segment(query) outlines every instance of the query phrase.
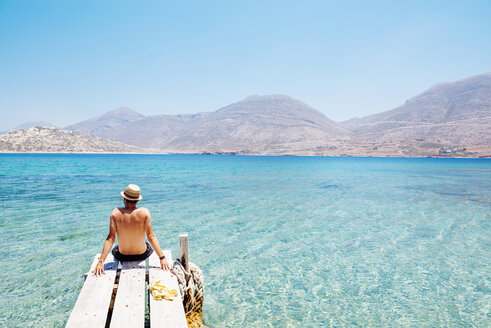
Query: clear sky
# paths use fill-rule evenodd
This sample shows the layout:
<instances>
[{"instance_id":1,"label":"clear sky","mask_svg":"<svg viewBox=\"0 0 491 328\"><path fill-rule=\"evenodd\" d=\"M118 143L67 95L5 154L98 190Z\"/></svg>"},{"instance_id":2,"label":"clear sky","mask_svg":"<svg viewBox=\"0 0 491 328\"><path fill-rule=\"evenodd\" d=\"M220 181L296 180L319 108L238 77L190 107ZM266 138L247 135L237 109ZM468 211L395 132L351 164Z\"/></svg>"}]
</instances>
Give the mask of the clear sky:
<instances>
[{"instance_id":1,"label":"clear sky","mask_svg":"<svg viewBox=\"0 0 491 328\"><path fill-rule=\"evenodd\" d=\"M491 71L491 1L266 1L135 1L74 1L38 1L0 0L0 130L11 128L26 121L43 120L63 127L123 106L128 107L145 115L191 113L215 110L253 94L286 94L305 102L336 121L383 111L396 107L436 83L456 80Z\"/></svg>"}]
</instances>

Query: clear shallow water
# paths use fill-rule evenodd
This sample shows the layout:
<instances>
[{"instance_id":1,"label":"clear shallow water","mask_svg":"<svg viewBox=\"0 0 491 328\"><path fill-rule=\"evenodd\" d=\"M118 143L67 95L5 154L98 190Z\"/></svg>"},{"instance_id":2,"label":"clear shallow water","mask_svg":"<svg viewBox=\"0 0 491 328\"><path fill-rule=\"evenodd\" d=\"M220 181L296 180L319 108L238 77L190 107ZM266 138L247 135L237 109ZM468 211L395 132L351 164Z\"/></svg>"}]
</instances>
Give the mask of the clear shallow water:
<instances>
[{"instance_id":1,"label":"clear shallow water","mask_svg":"<svg viewBox=\"0 0 491 328\"><path fill-rule=\"evenodd\" d=\"M485 327L491 325L491 247L491 160L360 158L127 155L0 155L0 249L1 253L0 288L0 327L64 327L82 285L81 275L88 270L95 253L99 252L108 230L108 217L112 208L121 204L119 193L129 183L140 184L144 198L140 205L150 208L154 229L162 245L178 255L178 233L189 232L191 261L203 268L206 280L205 321L212 327L309 327L340 326Z\"/></svg>"}]
</instances>

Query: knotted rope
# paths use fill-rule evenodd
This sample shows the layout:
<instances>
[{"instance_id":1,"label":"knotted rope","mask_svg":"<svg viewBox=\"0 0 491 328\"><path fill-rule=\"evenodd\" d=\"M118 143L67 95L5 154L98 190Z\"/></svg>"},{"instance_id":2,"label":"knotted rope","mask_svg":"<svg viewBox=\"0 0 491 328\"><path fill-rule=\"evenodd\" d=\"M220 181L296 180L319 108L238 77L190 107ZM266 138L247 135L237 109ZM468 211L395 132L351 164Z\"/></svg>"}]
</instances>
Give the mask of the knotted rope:
<instances>
[{"instance_id":1,"label":"knotted rope","mask_svg":"<svg viewBox=\"0 0 491 328\"><path fill-rule=\"evenodd\" d=\"M184 267L180 261L177 258L172 269L172 273L177 277L180 292L183 298L182 300L189 328L198 328L207 327L203 324L202 315L202 308L204 300L204 278L201 269L193 263L189 262L189 271L186 271Z\"/></svg>"},{"instance_id":2,"label":"knotted rope","mask_svg":"<svg viewBox=\"0 0 491 328\"><path fill-rule=\"evenodd\" d=\"M176 290L170 290L164 285L162 285L160 280L156 281L151 284L149 284L148 288L151 293L152 297L157 300L164 300L173 301L176 296L178 295Z\"/></svg>"}]
</instances>

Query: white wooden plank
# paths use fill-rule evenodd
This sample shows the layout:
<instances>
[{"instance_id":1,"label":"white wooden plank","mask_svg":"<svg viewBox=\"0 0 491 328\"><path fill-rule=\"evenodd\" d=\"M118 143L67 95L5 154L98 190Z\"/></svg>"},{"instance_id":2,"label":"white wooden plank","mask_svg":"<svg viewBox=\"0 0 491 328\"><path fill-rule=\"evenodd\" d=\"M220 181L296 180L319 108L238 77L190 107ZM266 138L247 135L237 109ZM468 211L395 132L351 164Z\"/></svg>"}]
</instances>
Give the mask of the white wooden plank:
<instances>
[{"instance_id":1,"label":"white wooden plank","mask_svg":"<svg viewBox=\"0 0 491 328\"><path fill-rule=\"evenodd\" d=\"M177 279L171 272L160 269L160 261L155 252L149 257L149 282L150 284L158 280L170 290L174 289L178 291L178 296L173 301L161 300L156 300L150 295L150 299L149 303L150 307L150 327L153 328L161 327L178 328L182 327L188 328L181 296L179 290ZM165 250L164 253L170 266L173 264L171 252L170 250Z\"/></svg>"},{"instance_id":2,"label":"white wooden plank","mask_svg":"<svg viewBox=\"0 0 491 328\"><path fill-rule=\"evenodd\" d=\"M91 327L96 328L105 326L116 274L118 262L114 259L112 254L108 254L104 264L105 275L97 276L91 273L94 269L101 255L97 254L94 259L87 277L66 325L67 328Z\"/></svg>"},{"instance_id":3,"label":"white wooden plank","mask_svg":"<svg viewBox=\"0 0 491 328\"><path fill-rule=\"evenodd\" d=\"M145 311L145 290L146 260L141 261L126 261L122 262L122 269L120 274L119 283L110 324L110 328L128 327L135 328L143 328L145 321L144 317Z\"/></svg>"}]
</instances>

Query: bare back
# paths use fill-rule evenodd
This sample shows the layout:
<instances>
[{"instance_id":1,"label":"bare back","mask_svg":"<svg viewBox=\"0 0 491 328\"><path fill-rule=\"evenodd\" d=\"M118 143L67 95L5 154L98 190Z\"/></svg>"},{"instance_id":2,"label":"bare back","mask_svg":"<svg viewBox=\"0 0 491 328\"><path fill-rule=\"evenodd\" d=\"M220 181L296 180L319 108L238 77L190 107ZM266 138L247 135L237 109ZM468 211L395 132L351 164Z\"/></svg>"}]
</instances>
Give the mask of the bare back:
<instances>
[{"instance_id":1,"label":"bare back","mask_svg":"<svg viewBox=\"0 0 491 328\"><path fill-rule=\"evenodd\" d=\"M146 221L149 216L149 211L145 208L125 208L115 208L111 214L111 220L115 225L119 248L120 253L126 255L141 254L146 251L145 234L145 227Z\"/></svg>"}]
</instances>

